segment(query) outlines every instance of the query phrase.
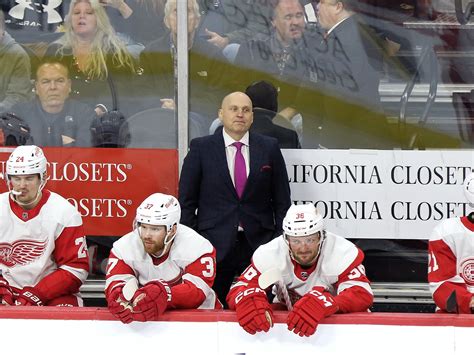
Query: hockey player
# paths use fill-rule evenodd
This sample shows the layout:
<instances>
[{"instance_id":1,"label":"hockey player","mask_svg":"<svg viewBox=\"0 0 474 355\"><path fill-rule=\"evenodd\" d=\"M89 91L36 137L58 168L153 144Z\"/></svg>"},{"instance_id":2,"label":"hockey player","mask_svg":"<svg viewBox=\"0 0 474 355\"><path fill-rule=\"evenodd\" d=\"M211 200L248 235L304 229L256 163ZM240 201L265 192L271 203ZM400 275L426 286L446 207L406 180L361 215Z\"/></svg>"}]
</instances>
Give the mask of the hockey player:
<instances>
[{"instance_id":1,"label":"hockey player","mask_svg":"<svg viewBox=\"0 0 474 355\"><path fill-rule=\"evenodd\" d=\"M82 306L83 302L78 293L80 287L87 277L89 268L87 247L80 214L66 199L44 188L47 181L47 162L42 150L36 146L18 146L11 154L6 163L5 177L9 191L0 195L0 303L4 305L53 306Z\"/></svg>"},{"instance_id":2,"label":"hockey player","mask_svg":"<svg viewBox=\"0 0 474 355\"><path fill-rule=\"evenodd\" d=\"M215 250L211 244L193 230L179 223L181 210L178 200L170 195L155 193L145 199L137 209L134 230L114 243L108 262L105 292L109 310L124 323L135 321L144 321L157 320L168 309L207 309L222 308L212 288L215 276Z\"/></svg>"},{"instance_id":3,"label":"hockey player","mask_svg":"<svg viewBox=\"0 0 474 355\"><path fill-rule=\"evenodd\" d=\"M474 313L474 212L470 212L467 216L450 218L442 221L434 229L428 244L429 250L428 279L433 299L439 311L454 313ZM474 207L474 176L472 172L464 181L464 193L471 207Z\"/></svg>"},{"instance_id":4,"label":"hockey player","mask_svg":"<svg viewBox=\"0 0 474 355\"><path fill-rule=\"evenodd\" d=\"M274 303L284 303L289 311L287 321L288 329L301 336L309 336L314 334L320 320L337 312L342 313L365 311L373 304L373 294L362 263L364 256L361 250L345 239L325 230L323 218L312 204L291 205L283 221L283 235L258 248L253 255L252 263L242 274L227 296L229 307L236 310L238 320L243 329L252 334L261 331L267 332L273 324L272 308L267 300L263 278L274 270L278 270L279 280L273 280Z\"/></svg>"}]
</instances>

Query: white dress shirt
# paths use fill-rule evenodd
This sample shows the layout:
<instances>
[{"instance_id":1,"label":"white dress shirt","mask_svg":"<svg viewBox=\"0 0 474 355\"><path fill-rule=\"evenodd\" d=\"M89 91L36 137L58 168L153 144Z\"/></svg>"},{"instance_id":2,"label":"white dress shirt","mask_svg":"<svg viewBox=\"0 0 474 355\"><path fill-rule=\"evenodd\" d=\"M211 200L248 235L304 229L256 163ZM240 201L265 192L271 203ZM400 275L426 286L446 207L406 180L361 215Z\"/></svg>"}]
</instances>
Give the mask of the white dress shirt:
<instances>
[{"instance_id":1,"label":"white dress shirt","mask_svg":"<svg viewBox=\"0 0 474 355\"><path fill-rule=\"evenodd\" d=\"M232 181L235 187L234 175L235 157L237 150L236 146L231 145L236 141L225 132L225 129L222 129L226 153L227 164ZM240 141L242 144L241 151L245 161L246 167L246 173L248 178L249 172L249 134L247 131Z\"/></svg>"}]
</instances>

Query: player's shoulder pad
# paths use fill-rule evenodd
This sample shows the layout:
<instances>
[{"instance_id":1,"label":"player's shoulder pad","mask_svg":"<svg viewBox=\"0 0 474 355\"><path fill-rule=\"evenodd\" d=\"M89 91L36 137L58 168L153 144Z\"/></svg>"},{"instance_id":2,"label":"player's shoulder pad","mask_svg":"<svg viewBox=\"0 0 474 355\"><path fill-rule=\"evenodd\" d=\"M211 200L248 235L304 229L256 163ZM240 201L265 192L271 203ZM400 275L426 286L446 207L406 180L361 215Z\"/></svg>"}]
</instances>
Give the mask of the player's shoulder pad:
<instances>
[{"instance_id":1,"label":"player's shoulder pad","mask_svg":"<svg viewBox=\"0 0 474 355\"><path fill-rule=\"evenodd\" d=\"M187 265L187 263L195 261L201 256L212 252L214 248L208 240L192 229L187 226L178 223L177 233L172 244L170 251L175 261L181 261Z\"/></svg>"},{"instance_id":2,"label":"player's shoulder pad","mask_svg":"<svg viewBox=\"0 0 474 355\"><path fill-rule=\"evenodd\" d=\"M274 239L269 242L258 247L254 253L252 259L253 263L258 270L262 273L266 271L274 268L278 268L281 270L283 270L287 258L289 254L289 248L282 235Z\"/></svg>"},{"instance_id":3,"label":"player's shoulder pad","mask_svg":"<svg viewBox=\"0 0 474 355\"><path fill-rule=\"evenodd\" d=\"M140 239L137 230L133 230L119 239L113 243L112 251L119 259L126 260L142 260L146 256L144 250L143 244Z\"/></svg>"},{"instance_id":4,"label":"player's shoulder pad","mask_svg":"<svg viewBox=\"0 0 474 355\"><path fill-rule=\"evenodd\" d=\"M47 206L49 216L58 221L58 222L66 227L73 227L82 225L82 218L77 208L60 195L54 192L50 191L50 196L45 206Z\"/></svg>"},{"instance_id":5,"label":"player's shoulder pad","mask_svg":"<svg viewBox=\"0 0 474 355\"><path fill-rule=\"evenodd\" d=\"M454 217L443 220L435 226L429 240L432 241L443 239L447 239L454 235L458 233L464 233L465 230L459 217Z\"/></svg>"},{"instance_id":6,"label":"player's shoulder pad","mask_svg":"<svg viewBox=\"0 0 474 355\"><path fill-rule=\"evenodd\" d=\"M338 276L352 264L359 254L358 248L353 243L342 237L330 232L326 232L326 238L322 247L320 259L322 263L321 267L324 274L329 275Z\"/></svg>"}]
</instances>

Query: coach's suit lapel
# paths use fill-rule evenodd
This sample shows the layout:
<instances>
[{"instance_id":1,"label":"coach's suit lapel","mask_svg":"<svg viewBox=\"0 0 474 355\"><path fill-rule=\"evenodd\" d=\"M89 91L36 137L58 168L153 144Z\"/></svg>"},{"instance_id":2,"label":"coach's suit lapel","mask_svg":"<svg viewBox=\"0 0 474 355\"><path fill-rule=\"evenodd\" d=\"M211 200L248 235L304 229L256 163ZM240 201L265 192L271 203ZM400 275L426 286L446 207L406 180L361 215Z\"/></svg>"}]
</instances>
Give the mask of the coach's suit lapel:
<instances>
[{"instance_id":1,"label":"coach's suit lapel","mask_svg":"<svg viewBox=\"0 0 474 355\"><path fill-rule=\"evenodd\" d=\"M215 166L221 175L224 182L231 190L237 198L237 194L230 175L228 167L223 136L222 133L217 133L212 136L213 138L213 142L212 146L214 154L216 158L216 162Z\"/></svg>"}]
</instances>

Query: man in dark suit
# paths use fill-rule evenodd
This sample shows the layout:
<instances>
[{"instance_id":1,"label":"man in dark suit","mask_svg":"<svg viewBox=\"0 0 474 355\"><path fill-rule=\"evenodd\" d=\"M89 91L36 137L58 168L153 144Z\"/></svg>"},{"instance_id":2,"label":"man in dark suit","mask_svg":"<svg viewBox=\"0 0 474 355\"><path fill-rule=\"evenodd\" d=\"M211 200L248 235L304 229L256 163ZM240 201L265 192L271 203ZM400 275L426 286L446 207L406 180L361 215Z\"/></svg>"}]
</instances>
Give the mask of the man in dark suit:
<instances>
[{"instance_id":1,"label":"man in dark suit","mask_svg":"<svg viewBox=\"0 0 474 355\"><path fill-rule=\"evenodd\" d=\"M278 114L278 91L272 83L265 81L259 81L252 84L246 88L245 92L249 97L251 99L254 110L254 120L250 130L253 132L276 138L281 149L297 149L301 148L300 142L297 134L294 129L289 129L278 125L273 122L273 120ZM287 119L282 117L280 118L284 121ZM288 120L288 125L292 125Z\"/></svg>"},{"instance_id":2,"label":"man in dark suit","mask_svg":"<svg viewBox=\"0 0 474 355\"><path fill-rule=\"evenodd\" d=\"M234 92L224 98L218 114L223 123L224 128L221 133L195 139L191 141L190 150L183 163L179 186L179 200L182 207L181 223L190 226L212 242L217 252L217 272L214 288L220 300L225 304L225 298L235 276L242 272L248 264L254 249L278 236L282 229L282 221L286 212L290 205L290 191L285 163L276 139L248 132L253 120L252 103L249 97L241 92Z\"/></svg>"},{"instance_id":3,"label":"man in dark suit","mask_svg":"<svg viewBox=\"0 0 474 355\"><path fill-rule=\"evenodd\" d=\"M320 145L327 148L382 148L391 147L389 129L381 104L378 90L384 54L382 40L365 22L363 18L354 11L357 1L353 0L321 0L318 4L318 20L323 32L313 32L309 38L308 55L306 59L306 76L311 83L312 91L299 90L298 106L310 111L303 114L303 148L314 148Z\"/></svg>"}]
</instances>

